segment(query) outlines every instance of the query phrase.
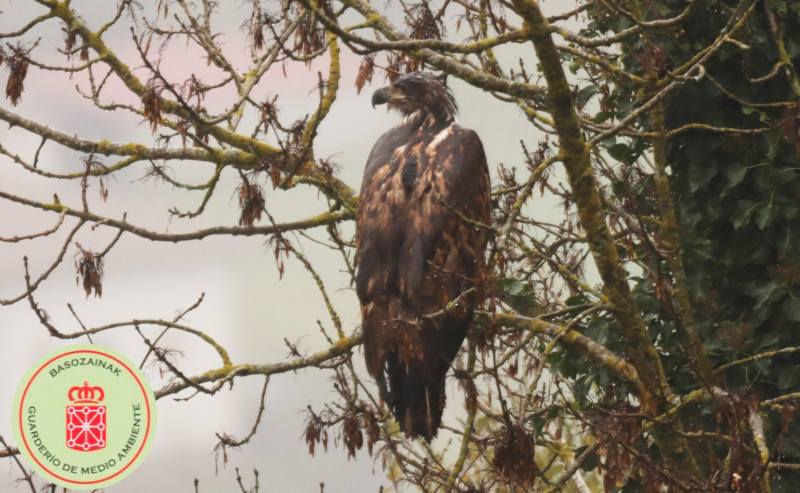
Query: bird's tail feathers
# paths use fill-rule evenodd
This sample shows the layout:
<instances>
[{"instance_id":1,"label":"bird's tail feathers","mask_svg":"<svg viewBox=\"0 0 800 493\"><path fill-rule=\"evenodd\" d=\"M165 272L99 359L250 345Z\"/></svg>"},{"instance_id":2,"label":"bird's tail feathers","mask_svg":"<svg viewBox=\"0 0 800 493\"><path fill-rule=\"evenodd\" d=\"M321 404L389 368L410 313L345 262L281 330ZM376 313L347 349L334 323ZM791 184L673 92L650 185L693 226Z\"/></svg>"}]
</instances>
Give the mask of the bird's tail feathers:
<instances>
[{"instance_id":1,"label":"bird's tail feathers","mask_svg":"<svg viewBox=\"0 0 800 493\"><path fill-rule=\"evenodd\" d=\"M446 369L442 375L426 373L413 361L403 361L396 352L392 352L387 360L387 371L389 378L389 385L385 392L388 398L386 402L390 405L401 430L410 438L421 437L427 441L435 437L441 421L446 397L444 385Z\"/></svg>"},{"instance_id":2,"label":"bird's tail feathers","mask_svg":"<svg viewBox=\"0 0 800 493\"><path fill-rule=\"evenodd\" d=\"M364 320L365 352L368 372L376 379L382 400L390 407L401 429L409 438L420 437L428 441L435 437L441 421L446 398L445 383L447 372L464 338L471 317L461 317L445 316L438 320L417 318L413 321L394 310L390 303L388 311L385 305L376 303L364 310Z\"/></svg>"}]
</instances>

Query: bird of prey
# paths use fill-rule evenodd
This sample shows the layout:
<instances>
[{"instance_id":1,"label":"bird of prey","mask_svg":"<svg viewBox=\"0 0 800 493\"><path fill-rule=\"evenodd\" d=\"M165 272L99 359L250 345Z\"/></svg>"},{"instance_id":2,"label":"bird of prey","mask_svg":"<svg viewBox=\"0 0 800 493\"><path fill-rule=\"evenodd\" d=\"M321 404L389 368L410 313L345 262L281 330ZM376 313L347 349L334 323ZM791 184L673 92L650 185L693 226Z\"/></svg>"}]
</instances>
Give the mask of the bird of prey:
<instances>
[{"instance_id":1,"label":"bird of prey","mask_svg":"<svg viewBox=\"0 0 800 493\"><path fill-rule=\"evenodd\" d=\"M401 429L410 438L421 437L428 442L436 435L444 408L446 375L466 335L476 301L473 288L475 275L483 264L491 206L489 173L482 143L474 131L459 126L455 121L457 107L451 92L439 78L428 73L414 72L399 77L390 86L377 90L372 97L372 106L384 104L402 114L404 121L379 137L368 157L361 189L356 222L356 290L361 304L366 367L379 386L383 401L390 407Z\"/></svg>"}]
</instances>

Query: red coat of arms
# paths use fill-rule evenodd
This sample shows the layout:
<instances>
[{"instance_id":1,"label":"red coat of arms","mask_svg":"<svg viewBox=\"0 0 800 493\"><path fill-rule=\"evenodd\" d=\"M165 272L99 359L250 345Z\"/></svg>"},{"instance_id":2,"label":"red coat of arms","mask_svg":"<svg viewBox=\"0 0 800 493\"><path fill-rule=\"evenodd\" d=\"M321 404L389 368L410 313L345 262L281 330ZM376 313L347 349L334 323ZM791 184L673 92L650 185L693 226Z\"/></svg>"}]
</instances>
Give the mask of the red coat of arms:
<instances>
[{"instance_id":1,"label":"red coat of arms","mask_svg":"<svg viewBox=\"0 0 800 493\"><path fill-rule=\"evenodd\" d=\"M79 451L91 451L103 449L106 445L106 406L99 405L106 395L100 386L90 386L88 382L84 382L82 386L73 386L68 392L68 399L74 404L66 406L66 444L68 448Z\"/></svg>"}]
</instances>

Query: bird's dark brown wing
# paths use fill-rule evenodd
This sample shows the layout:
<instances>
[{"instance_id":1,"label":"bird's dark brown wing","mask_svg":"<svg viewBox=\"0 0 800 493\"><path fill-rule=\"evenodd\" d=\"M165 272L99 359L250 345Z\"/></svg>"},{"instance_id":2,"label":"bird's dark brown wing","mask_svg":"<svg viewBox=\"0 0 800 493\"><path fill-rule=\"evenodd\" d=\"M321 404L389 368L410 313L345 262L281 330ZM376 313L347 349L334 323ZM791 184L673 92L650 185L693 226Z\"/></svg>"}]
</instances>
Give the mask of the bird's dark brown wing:
<instances>
[{"instance_id":1,"label":"bird's dark brown wing","mask_svg":"<svg viewBox=\"0 0 800 493\"><path fill-rule=\"evenodd\" d=\"M402 429L411 437L418 435L430 440L438 428L444 403L444 382L447 371L464 338L472 315L473 296L461 294L471 287L476 271L482 263L487 234L485 227L490 222L490 184L483 146L475 133L454 124L435 131L423 128L404 140L387 133L375 146L368 162L361 193L357 218L357 292L361 301L367 368L381 388L383 398L391 406ZM404 185L404 165L410 161L416 162L416 176L409 191L407 175Z\"/></svg>"}]
</instances>

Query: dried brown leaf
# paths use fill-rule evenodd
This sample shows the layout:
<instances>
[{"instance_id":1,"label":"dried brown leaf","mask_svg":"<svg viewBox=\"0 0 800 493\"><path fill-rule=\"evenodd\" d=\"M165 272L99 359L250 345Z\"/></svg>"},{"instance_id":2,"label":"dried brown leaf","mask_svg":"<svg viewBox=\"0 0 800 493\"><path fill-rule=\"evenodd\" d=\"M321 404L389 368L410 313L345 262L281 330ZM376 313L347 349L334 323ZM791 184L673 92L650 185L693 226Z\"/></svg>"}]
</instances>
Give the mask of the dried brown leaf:
<instances>
[{"instance_id":1,"label":"dried brown leaf","mask_svg":"<svg viewBox=\"0 0 800 493\"><path fill-rule=\"evenodd\" d=\"M28 55L29 50L22 48L19 44L15 47L12 47L12 55L4 57L9 73L6 89L6 96L11 102L13 106L17 105L24 90L24 80L27 74L29 64Z\"/></svg>"},{"instance_id":2,"label":"dried brown leaf","mask_svg":"<svg viewBox=\"0 0 800 493\"><path fill-rule=\"evenodd\" d=\"M374 59L374 54L370 54L363 57L359 66L358 72L355 83L358 95L359 94L368 81L371 84L374 73L375 66Z\"/></svg>"},{"instance_id":3,"label":"dried brown leaf","mask_svg":"<svg viewBox=\"0 0 800 493\"><path fill-rule=\"evenodd\" d=\"M102 297L102 291L103 265L103 260L94 253L81 249L75 262L76 270L82 282L83 287L87 297L94 291L96 297Z\"/></svg>"},{"instance_id":4,"label":"dried brown leaf","mask_svg":"<svg viewBox=\"0 0 800 493\"><path fill-rule=\"evenodd\" d=\"M261 187L257 185L249 183L248 179L244 179L244 181L240 184L238 189L239 193L239 205L241 209L241 213L239 225L252 226L256 221L261 219L263 211L265 210L265 201L263 191Z\"/></svg>"},{"instance_id":5,"label":"dried brown leaf","mask_svg":"<svg viewBox=\"0 0 800 493\"><path fill-rule=\"evenodd\" d=\"M362 413L362 425L367 435L367 446L368 454L372 456L374 443L377 443L380 438L380 429L376 415L372 407L365 407Z\"/></svg>"},{"instance_id":6,"label":"dried brown leaf","mask_svg":"<svg viewBox=\"0 0 800 493\"><path fill-rule=\"evenodd\" d=\"M162 120L162 110L161 101L154 87L151 85L142 97L143 107L143 113L145 118L150 124L152 132L155 133Z\"/></svg>"},{"instance_id":7,"label":"dried brown leaf","mask_svg":"<svg viewBox=\"0 0 800 493\"><path fill-rule=\"evenodd\" d=\"M351 412L344 420L342 434L344 444L348 451L348 461L351 457L355 459L357 450L362 448L363 444L363 434L360 428L357 413Z\"/></svg>"},{"instance_id":8,"label":"dried brown leaf","mask_svg":"<svg viewBox=\"0 0 800 493\"><path fill-rule=\"evenodd\" d=\"M317 420L312 416L307 421L306 428L304 432L304 436L305 440L308 445L309 454L313 457L315 454L315 445L320 442L321 433L322 429Z\"/></svg>"},{"instance_id":9,"label":"dried brown leaf","mask_svg":"<svg viewBox=\"0 0 800 493\"><path fill-rule=\"evenodd\" d=\"M270 169L270 176L271 182L273 186L273 190L277 188L280 184L281 180L281 176L282 176L280 168L276 166L272 166Z\"/></svg>"},{"instance_id":10,"label":"dried brown leaf","mask_svg":"<svg viewBox=\"0 0 800 493\"><path fill-rule=\"evenodd\" d=\"M532 487L538 471L534 461L535 453L535 441L522 427L513 427L502 432L499 438L499 442L495 449L495 455L492 463L500 476L510 483L527 487Z\"/></svg>"}]
</instances>

